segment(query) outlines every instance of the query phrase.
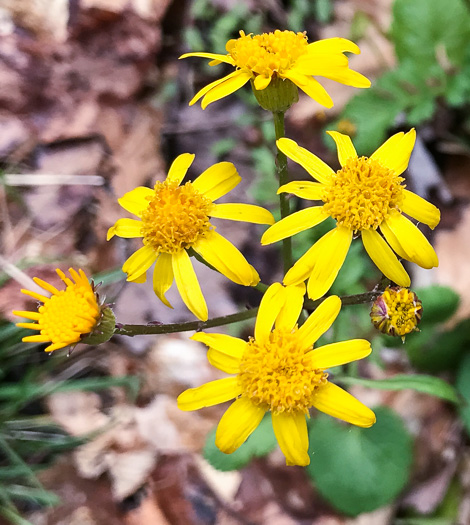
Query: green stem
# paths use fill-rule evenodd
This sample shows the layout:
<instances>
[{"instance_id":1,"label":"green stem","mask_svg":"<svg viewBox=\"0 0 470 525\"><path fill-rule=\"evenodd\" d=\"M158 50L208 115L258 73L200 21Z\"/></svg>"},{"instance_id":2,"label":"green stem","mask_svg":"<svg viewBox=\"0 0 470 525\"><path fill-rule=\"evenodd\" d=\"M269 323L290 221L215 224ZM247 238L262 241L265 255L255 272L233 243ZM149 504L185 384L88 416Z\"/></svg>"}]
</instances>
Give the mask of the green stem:
<instances>
[{"instance_id":1,"label":"green stem","mask_svg":"<svg viewBox=\"0 0 470 525\"><path fill-rule=\"evenodd\" d=\"M119 335L133 336L138 335L154 335L181 332L190 331L199 331L208 328L221 326L253 318L257 316L258 308L251 309L224 316L213 318L205 322L199 321L193 321L181 323L147 325L117 324L114 334Z\"/></svg>"},{"instance_id":2,"label":"green stem","mask_svg":"<svg viewBox=\"0 0 470 525\"><path fill-rule=\"evenodd\" d=\"M289 181L288 176L287 159L286 155L277 148L276 164L279 180L279 186L286 185ZM282 241L282 252L284 268L284 273L286 273L291 267L293 263L292 256L292 245L291 238L289 237ZM285 137L284 112L273 112L273 116L276 140ZM281 219L287 217L290 213L290 208L288 196L284 193L279 194Z\"/></svg>"}]
</instances>

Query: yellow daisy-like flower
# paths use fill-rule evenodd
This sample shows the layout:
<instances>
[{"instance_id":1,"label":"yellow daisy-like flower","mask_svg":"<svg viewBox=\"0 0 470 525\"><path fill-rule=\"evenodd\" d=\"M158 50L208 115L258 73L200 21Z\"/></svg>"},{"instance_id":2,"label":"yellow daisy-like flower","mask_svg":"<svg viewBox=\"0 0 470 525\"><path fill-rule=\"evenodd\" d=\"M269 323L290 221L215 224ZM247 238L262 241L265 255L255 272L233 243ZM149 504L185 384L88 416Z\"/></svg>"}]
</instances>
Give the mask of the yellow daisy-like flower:
<instances>
[{"instance_id":1,"label":"yellow daisy-like flower","mask_svg":"<svg viewBox=\"0 0 470 525\"><path fill-rule=\"evenodd\" d=\"M350 137L334 131L327 132L336 142L341 169L335 172L316 156L292 140L284 138L277 141L279 149L300 165L318 182L300 181L291 182L279 188L278 193L288 192L302 198L323 201L323 205L310 207L294 213L271 226L262 237L261 244L270 244L315 226L330 216L336 220L336 227L321 238L306 252L286 274L283 284L290 285L308 280L307 292L310 298L315 299L323 296L331 287L344 261L354 234L360 233L366 251L382 273L399 286L406 287L410 286L410 278L395 254L426 269L438 266L438 258L433 248L421 232L403 213L433 228L440 222L440 212L435 206L405 188L401 175L406 169L415 143L416 133L414 129L406 133L400 132L391 137L369 157L358 157Z\"/></svg>"},{"instance_id":2,"label":"yellow daisy-like flower","mask_svg":"<svg viewBox=\"0 0 470 525\"><path fill-rule=\"evenodd\" d=\"M366 357L371 351L370 342L360 339L330 344L314 349L315 342L330 328L341 308L341 300L335 295L324 300L301 327L297 327L297 321L302 309L305 290L304 285L288 287L275 283L269 287L262 299L255 324L254 337L247 342L225 334L197 333L191 338L209 346L208 359L212 365L232 376L213 381L196 388L188 389L178 397L178 407L186 412L236 399L221 418L216 433L216 446L225 453L232 453L245 441L256 428L267 411L271 412L274 432L288 465L309 465L307 425L305 421L311 407L348 422L363 427L369 427L375 423L375 416L372 411L344 390L328 381L326 369Z\"/></svg>"},{"instance_id":3,"label":"yellow daisy-like flower","mask_svg":"<svg viewBox=\"0 0 470 525\"><path fill-rule=\"evenodd\" d=\"M327 92L313 76L319 76L331 79L343 84L361 88L370 87L370 81L358 72L349 69L348 60L344 52L360 53L358 46L349 40L342 38L325 39L309 44L305 33L275 30L275 32L258 35L246 35L242 30L238 39L229 40L226 45L227 55L201 52L183 54L180 58L196 56L211 59L210 66L225 63L235 67L235 71L201 89L190 102L190 106L202 98L201 106L204 110L209 104L233 93L252 79L254 90L260 91L268 87L273 80L280 79L292 83L325 107L333 107L333 101Z\"/></svg>"},{"instance_id":4,"label":"yellow daisy-like flower","mask_svg":"<svg viewBox=\"0 0 470 525\"><path fill-rule=\"evenodd\" d=\"M274 224L274 218L270 212L256 205L226 203L218 205L214 202L237 186L242 179L231 162L220 162L207 169L193 182L181 183L196 155L186 153L177 157L172 164L165 181L157 181L154 188L138 187L124 195L118 202L127 211L137 216L139 220L127 218L119 219L108 231L108 241L115 235L126 238L142 238L144 246L131 255L125 262L122 269L128 274L127 281L145 282L146 272L154 263L153 286L155 294L168 307L172 308L165 295L175 279L181 297L190 311L204 322L208 317L208 310L187 250L192 249L217 270L235 283L247 286L255 286L259 281L259 275L235 246L215 231L210 219L217 218L264 224Z\"/></svg>"},{"instance_id":5,"label":"yellow daisy-like flower","mask_svg":"<svg viewBox=\"0 0 470 525\"><path fill-rule=\"evenodd\" d=\"M49 346L45 348L46 353L78 343L92 334L101 322L103 312L99 302L99 298L84 272L80 269L77 271L70 267L69 272L72 278L68 278L59 268L55 270L66 286L65 290L59 290L52 285L36 277L33 278L37 284L52 295L48 297L29 290L21 290L21 292L43 303L36 312L24 311L13 311L13 314L36 322L32 323L17 323L17 326L39 331L40 334L24 337L22 342L51 342Z\"/></svg>"}]
</instances>

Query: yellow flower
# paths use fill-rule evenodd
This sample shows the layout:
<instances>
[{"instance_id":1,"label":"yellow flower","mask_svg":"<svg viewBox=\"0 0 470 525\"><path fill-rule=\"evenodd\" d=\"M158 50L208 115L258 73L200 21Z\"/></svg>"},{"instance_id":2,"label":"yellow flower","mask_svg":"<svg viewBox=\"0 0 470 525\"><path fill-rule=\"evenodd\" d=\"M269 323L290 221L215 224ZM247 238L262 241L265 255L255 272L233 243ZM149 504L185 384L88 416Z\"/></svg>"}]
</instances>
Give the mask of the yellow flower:
<instances>
[{"instance_id":1,"label":"yellow flower","mask_svg":"<svg viewBox=\"0 0 470 525\"><path fill-rule=\"evenodd\" d=\"M226 162L217 163L206 170L193 182L181 183L195 156L186 152L175 159L164 182L157 181L154 188L138 187L127 193L118 201L125 210L137 216L139 220L124 218L118 220L108 231L108 241L115 235L126 238L142 238L143 246L126 260L122 269L128 274L127 281L145 282L146 272L154 263L153 286L155 294L166 306L171 307L165 295L174 280L185 304L198 318L205 321L208 317L207 306L203 296L187 250L192 249L217 270L235 283L247 286L255 286L259 281L259 275L235 246L215 231L215 227L210 222L210 217L263 224L273 224L274 219L271 213L258 206L246 204L215 204L214 202L237 186L241 179L233 164Z\"/></svg>"},{"instance_id":2,"label":"yellow flower","mask_svg":"<svg viewBox=\"0 0 470 525\"><path fill-rule=\"evenodd\" d=\"M377 329L386 334L393 336L401 336L403 340L405 335L413 331L419 331L417 326L421 320L423 310L422 303L414 292L406 288L394 287L387 287L383 293L373 303L370 313L371 321Z\"/></svg>"},{"instance_id":3,"label":"yellow flower","mask_svg":"<svg viewBox=\"0 0 470 525\"><path fill-rule=\"evenodd\" d=\"M324 300L301 327L297 327L297 321L303 306L304 285L288 287L275 283L269 287L262 299L255 325L254 336L247 342L229 335L208 333L196 333L192 338L209 346L208 359L212 365L225 372L232 375L183 392L178 398L178 407L186 411L199 409L235 399L221 419L216 432L216 444L222 452L232 453L243 443L256 428L267 411L271 412L274 432L288 465L309 465L307 425L305 421L311 407L348 422L363 427L369 427L376 422L372 411L344 390L328 381L326 369L366 357L371 351L370 342L360 339L330 344L314 349L314 344L330 327L341 309L341 300L335 295Z\"/></svg>"},{"instance_id":4,"label":"yellow flower","mask_svg":"<svg viewBox=\"0 0 470 525\"><path fill-rule=\"evenodd\" d=\"M46 297L35 292L23 289L21 292L43 303L36 312L24 311L14 311L13 314L37 322L33 323L17 323L17 326L39 331L41 334L24 337L23 342L51 342L49 346L44 349L47 353L79 342L90 336L97 329L102 317L102 309L100 305L99 298L84 272L80 269L77 271L70 267L69 272L73 280L67 277L59 268L55 270L66 286L65 290L59 290L52 285L34 276L34 281L45 290L51 293L51 297Z\"/></svg>"},{"instance_id":5,"label":"yellow flower","mask_svg":"<svg viewBox=\"0 0 470 525\"><path fill-rule=\"evenodd\" d=\"M363 88L370 87L370 81L358 72L349 69L348 60L344 52L360 53L358 46L349 40L342 38L334 38L317 41L309 44L305 33L297 33L277 30L272 33L264 33L260 35L246 35L242 30L238 39L229 40L226 45L227 54L201 53L186 53L179 58L195 56L211 59L210 65L226 63L236 68L235 71L201 89L190 102L190 106L202 98L201 106L204 110L209 104L231 94L252 79L254 89L260 91L268 87L273 80L281 79L292 83L325 107L333 107L333 101L327 92L314 76L325 77L346 85Z\"/></svg>"},{"instance_id":6,"label":"yellow flower","mask_svg":"<svg viewBox=\"0 0 470 525\"><path fill-rule=\"evenodd\" d=\"M308 250L286 274L284 284L289 285L301 282L308 278L307 292L310 298L316 299L324 295L332 285L346 257L353 235L360 233L366 251L382 273L399 286L406 287L410 286L410 278L395 254L426 269L438 266L438 258L433 248L421 232L403 213L433 228L440 222L440 212L436 207L417 195L405 189L401 175L407 167L415 141L416 134L414 129L406 133L396 133L369 157L358 157L350 137L333 131L327 132L336 142L341 169L335 173L327 164L292 140L284 138L277 141L279 149L300 165L318 182L300 181L291 182L279 188L278 193L288 192L302 198L323 201L323 205L310 207L297 212L281 220L267 230L261 240L262 244L270 244L315 226L329 217L336 219L336 227L321 238Z\"/></svg>"}]
</instances>

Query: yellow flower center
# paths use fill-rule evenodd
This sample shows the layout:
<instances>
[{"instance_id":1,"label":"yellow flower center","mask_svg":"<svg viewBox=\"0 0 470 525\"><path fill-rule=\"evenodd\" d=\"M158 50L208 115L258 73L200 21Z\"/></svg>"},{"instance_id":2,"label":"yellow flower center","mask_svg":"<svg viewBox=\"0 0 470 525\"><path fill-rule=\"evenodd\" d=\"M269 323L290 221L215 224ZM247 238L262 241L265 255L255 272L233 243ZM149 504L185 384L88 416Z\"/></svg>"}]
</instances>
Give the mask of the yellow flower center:
<instances>
[{"instance_id":1,"label":"yellow flower center","mask_svg":"<svg viewBox=\"0 0 470 525\"><path fill-rule=\"evenodd\" d=\"M260 35L246 35L240 31L241 38L229 40L226 45L226 50L231 56L238 67L243 69L247 69L258 75L262 75L266 77L271 77L275 71L282 73L292 68L294 64L299 57L307 52L307 36L303 33L295 33L291 31L283 31L277 30L273 33L264 33Z\"/></svg>"},{"instance_id":2,"label":"yellow flower center","mask_svg":"<svg viewBox=\"0 0 470 525\"><path fill-rule=\"evenodd\" d=\"M266 341L261 344L252 339L248 344L241 361L238 380L243 389L242 395L249 398L253 403L260 406L266 410L271 410L273 414L285 412L302 412L306 414L312 405L312 398L316 389L327 381L327 374L322 370L314 369L311 364L311 359L305 354L305 349L299 348L297 332L289 333L275 329Z\"/></svg>"},{"instance_id":3,"label":"yellow flower center","mask_svg":"<svg viewBox=\"0 0 470 525\"><path fill-rule=\"evenodd\" d=\"M38 329L42 335L47 336L52 343L66 343L79 342L81 335L89 334L95 327L100 317L100 310L95 293L90 285L86 286L81 284L69 284L66 289L58 292L45 301L43 305L39 307L38 311L41 316L38 322Z\"/></svg>"},{"instance_id":4,"label":"yellow flower center","mask_svg":"<svg viewBox=\"0 0 470 525\"><path fill-rule=\"evenodd\" d=\"M375 159L364 157L350 157L343 167L332 177L332 181L326 188L323 198L325 211L341 225L355 231L375 229L388 217L392 210L399 210L403 199L403 187L401 183L404 179L398 176Z\"/></svg>"},{"instance_id":5,"label":"yellow flower center","mask_svg":"<svg viewBox=\"0 0 470 525\"><path fill-rule=\"evenodd\" d=\"M141 214L142 226L143 244L152 246L156 251L171 254L190 247L196 243L199 238L209 231L212 227L209 220L209 214L213 205L211 200L203 195L189 182L182 186L178 186L177 182L169 181L162 182L158 181L154 188L154 194L149 200L149 205Z\"/></svg>"},{"instance_id":6,"label":"yellow flower center","mask_svg":"<svg viewBox=\"0 0 470 525\"><path fill-rule=\"evenodd\" d=\"M388 287L380 297L373 304L370 315L373 323L378 329L384 333L395 336L403 336L415 330L422 317L422 304L415 293L405 288Z\"/></svg>"}]
</instances>

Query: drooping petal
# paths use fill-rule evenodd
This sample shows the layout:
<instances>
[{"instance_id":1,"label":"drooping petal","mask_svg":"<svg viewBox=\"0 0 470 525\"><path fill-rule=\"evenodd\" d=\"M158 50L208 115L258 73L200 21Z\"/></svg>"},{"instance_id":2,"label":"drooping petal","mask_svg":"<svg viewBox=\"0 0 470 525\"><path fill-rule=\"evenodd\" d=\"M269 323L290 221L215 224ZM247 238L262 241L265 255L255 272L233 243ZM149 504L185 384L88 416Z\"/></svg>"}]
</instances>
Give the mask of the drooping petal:
<instances>
[{"instance_id":1,"label":"drooping petal","mask_svg":"<svg viewBox=\"0 0 470 525\"><path fill-rule=\"evenodd\" d=\"M360 427L366 428L370 427L375 423L376 419L374 412L343 389L331 383L327 382L326 384L320 386L316 391L312 399L312 405L317 409L329 415Z\"/></svg>"},{"instance_id":2,"label":"drooping petal","mask_svg":"<svg viewBox=\"0 0 470 525\"><path fill-rule=\"evenodd\" d=\"M132 281L146 272L156 260L158 255L156 251L151 247L146 245L134 252L123 264L122 269L127 275L127 280Z\"/></svg>"},{"instance_id":3,"label":"drooping petal","mask_svg":"<svg viewBox=\"0 0 470 525\"><path fill-rule=\"evenodd\" d=\"M321 54L350 52L356 54L360 54L360 48L353 42L347 39L339 37L333 37L335 38L322 39L308 44L309 53L323 53Z\"/></svg>"},{"instance_id":4,"label":"drooping petal","mask_svg":"<svg viewBox=\"0 0 470 525\"><path fill-rule=\"evenodd\" d=\"M201 105L202 109L205 109L209 104L229 95L241 88L252 78L252 73L244 70L236 70L233 75L228 75L223 82L216 85L206 94L202 100Z\"/></svg>"},{"instance_id":5,"label":"drooping petal","mask_svg":"<svg viewBox=\"0 0 470 525\"><path fill-rule=\"evenodd\" d=\"M230 220L254 223L255 224L273 224L275 220L271 212L259 206L248 204L223 203L225 204L214 204L211 213L211 217Z\"/></svg>"},{"instance_id":6,"label":"drooping petal","mask_svg":"<svg viewBox=\"0 0 470 525\"><path fill-rule=\"evenodd\" d=\"M341 167L345 165L348 159L353 158L357 158L357 153L353 144L349 136L335 131L327 131L327 133L333 138L335 142L337 147L338 157Z\"/></svg>"},{"instance_id":7,"label":"drooping petal","mask_svg":"<svg viewBox=\"0 0 470 525\"><path fill-rule=\"evenodd\" d=\"M421 197L411 191L403 189L404 199L401 207L402 211L416 220L427 225L433 230L440 222L440 212L438 208Z\"/></svg>"},{"instance_id":8,"label":"drooping petal","mask_svg":"<svg viewBox=\"0 0 470 525\"><path fill-rule=\"evenodd\" d=\"M128 218L120 218L114 225L108 229L107 236L108 242L112 237L116 235L123 238L135 238L142 237L142 221Z\"/></svg>"},{"instance_id":9,"label":"drooping petal","mask_svg":"<svg viewBox=\"0 0 470 525\"><path fill-rule=\"evenodd\" d=\"M122 197L118 199L118 203L127 211L137 216L140 216L141 212L147 208L149 203L149 199L154 195L154 190L146 187L141 186L134 189L128 192Z\"/></svg>"},{"instance_id":10,"label":"drooping petal","mask_svg":"<svg viewBox=\"0 0 470 525\"><path fill-rule=\"evenodd\" d=\"M288 332L292 330L296 324L303 308L304 299L306 288L303 282L299 284L286 287L286 300L275 322L276 327Z\"/></svg>"},{"instance_id":11,"label":"drooping petal","mask_svg":"<svg viewBox=\"0 0 470 525\"><path fill-rule=\"evenodd\" d=\"M224 453L229 454L233 452L240 447L257 427L265 415L265 410L255 405L247 398L241 397L234 402L227 410L222 417L217 428L215 442L216 446Z\"/></svg>"},{"instance_id":12,"label":"drooping petal","mask_svg":"<svg viewBox=\"0 0 470 525\"><path fill-rule=\"evenodd\" d=\"M185 249L172 254L172 267L177 287L183 301L191 312L197 317L203 321L208 320L208 313L207 306L189 256Z\"/></svg>"},{"instance_id":13,"label":"drooping petal","mask_svg":"<svg viewBox=\"0 0 470 525\"><path fill-rule=\"evenodd\" d=\"M216 61L231 64L229 65L234 65L234 61L230 55L225 55L212 53L200 52L189 52L191 53L186 53L180 56L179 59L183 59L189 57L200 57L205 58Z\"/></svg>"},{"instance_id":14,"label":"drooping petal","mask_svg":"<svg viewBox=\"0 0 470 525\"><path fill-rule=\"evenodd\" d=\"M213 165L207 169L192 183L195 189L196 189L212 201L216 200L230 191L240 183L241 178L233 164L229 162L221 162Z\"/></svg>"},{"instance_id":15,"label":"drooping petal","mask_svg":"<svg viewBox=\"0 0 470 525\"><path fill-rule=\"evenodd\" d=\"M177 399L178 408L184 411L188 411L197 410L202 408L216 405L231 400L241 394L241 388L238 383L237 377L229 377L209 382L199 387L189 389L180 394Z\"/></svg>"},{"instance_id":16,"label":"drooping petal","mask_svg":"<svg viewBox=\"0 0 470 525\"><path fill-rule=\"evenodd\" d=\"M339 272L348 252L352 239L352 231L343 227L337 226L332 235L327 238L328 233L316 243L319 252L315 258L313 268L307 283L307 294L313 300L320 298L330 289Z\"/></svg>"},{"instance_id":17,"label":"drooping petal","mask_svg":"<svg viewBox=\"0 0 470 525\"><path fill-rule=\"evenodd\" d=\"M270 244L294 235L313 227L326 220L329 216L324 210L323 206L316 206L314 207L309 207L287 216L276 223L266 230L261 239L261 244L264 245Z\"/></svg>"},{"instance_id":18,"label":"drooping petal","mask_svg":"<svg viewBox=\"0 0 470 525\"><path fill-rule=\"evenodd\" d=\"M229 279L238 284L246 286L255 286L259 281L259 275L253 273L253 268L248 262L240 251L229 241L212 229L194 245L193 249L199 254L210 264Z\"/></svg>"},{"instance_id":19,"label":"drooping petal","mask_svg":"<svg viewBox=\"0 0 470 525\"><path fill-rule=\"evenodd\" d=\"M396 175L399 175L405 171L408 166L409 161L416 139L416 132L414 128L405 134L402 132L396 134L391 137L371 155L371 158L376 160L391 170L394 171Z\"/></svg>"},{"instance_id":20,"label":"drooping petal","mask_svg":"<svg viewBox=\"0 0 470 525\"><path fill-rule=\"evenodd\" d=\"M240 360L245 350L247 343L241 339L224 334L209 333L201 332L196 332L190 339L201 342L209 347L236 358Z\"/></svg>"},{"instance_id":21,"label":"drooping petal","mask_svg":"<svg viewBox=\"0 0 470 525\"><path fill-rule=\"evenodd\" d=\"M401 258L407 260L407 255L396 236L388 226L384 220L380 225L380 229L385 238L388 243L392 248Z\"/></svg>"},{"instance_id":22,"label":"drooping petal","mask_svg":"<svg viewBox=\"0 0 470 525\"><path fill-rule=\"evenodd\" d=\"M282 452L286 456L286 465L294 465L305 466L310 463L310 458L308 452L308 436L306 418L305 414L301 413L280 413L272 415L272 422L275 435Z\"/></svg>"},{"instance_id":23,"label":"drooping petal","mask_svg":"<svg viewBox=\"0 0 470 525\"><path fill-rule=\"evenodd\" d=\"M210 91L219 85L229 80L238 75L238 71L235 71L226 76L216 80L202 88L191 100L189 103L189 106L194 105L198 100L206 95Z\"/></svg>"},{"instance_id":24,"label":"drooping petal","mask_svg":"<svg viewBox=\"0 0 470 525\"><path fill-rule=\"evenodd\" d=\"M307 181L294 181L280 187L277 191L278 194L283 193L290 193L295 195L300 198L311 200L322 200L324 192L325 187L322 183Z\"/></svg>"},{"instance_id":25,"label":"drooping petal","mask_svg":"<svg viewBox=\"0 0 470 525\"><path fill-rule=\"evenodd\" d=\"M44 351L49 353L62 348L65 348L70 343L53 343L44 349Z\"/></svg>"},{"instance_id":26,"label":"drooping petal","mask_svg":"<svg viewBox=\"0 0 470 525\"><path fill-rule=\"evenodd\" d=\"M264 89L270 84L272 76L269 76L257 75L254 80L254 85L255 89L259 91Z\"/></svg>"},{"instance_id":27,"label":"drooping petal","mask_svg":"<svg viewBox=\"0 0 470 525\"><path fill-rule=\"evenodd\" d=\"M240 360L226 353L220 351L213 348L209 348L207 354L207 358L210 364L216 368L226 373L231 374L238 374L240 371Z\"/></svg>"},{"instance_id":28,"label":"drooping petal","mask_svg":"<svg viewBox=\"0 0 470 525\"><path fill-rule=\"evenodd\" d=\"M254 335L256 341L261 343L268 337L281 310L284 305L286 298L286 289L279 283L273 283L266 291L261 300L258 313L255 324Z\"/></svg>"},{"instance_id":29,"label":"drooping petal","mask_svg":"<svg viewBox=\"0 0 470 525\"><path fill-rule=\"evenodd\" d=\"M153 289L158 298L168 307L173 308L165 296L165 294L171 286L174 278L172 264L172 258L171 254L161 253L156 262L153 275Z\"/></svg>"},{"instance_id":30,"label":"drooping petal","mask_svg":"<svg viewBox=\"0 0 470 525\"><path fill-rule=\"evenodd\" d=\"M371 259L383 274L391 280L400 286L406 287L410 287L410 278L402 264L398 260L393 251L376 230L363 230L361 233L364 246Z\"/></svg>"},{"instance_id":31,"label":"drooping petal","mask_svg":"<svg viewBox=\"0 0 470 525\"><path fill-rule=\"evenodd\" d=\"M327 369L361 359L370 355L372 350L369 341L362 339L351 340L329 344L316 348L308 354L312 361L312 365L317 369Z\"/></svg>"},{"instance_id":32,"label":"drooping petal","mask_svg":"<svg viewBox=\"0 0 470 525\"><path fill-rule=\"evenodd\" d=\"M293 140L285 138L282 138L276 141L276 143L279 149L288 157L303 167L310 175L321 183L328 184L335 172L325 163L315 155L306 149L301 147Z\"/></svg>"},{"instance_id":33,"label":"drooping petal","mask_svg":"<svg viewBox=\"0 0 470 525\"><path fill-rule=\"evenodd\" d=\"M299 329L298 332L298 337L300 348L307 349L311 347L331 326L340 312L341 306L341 299L336 296L330 296L322 302Z\"/></svg>"},{"instance_id":34,"label":"drooping petal","mask_svg":"<svg viewBox=\"0 0 470 525\"><path fill-rule=\"evenodd\" d=\"M178 182L178 186L184 178L189 168L192 164L194 160L195 154L185 153L178 156L172 163L169 170L166 179L166 181Z\"/></svg>"},{"instance_id":35,"label":"drooping petal","mask_svg":"<svg viewBox=\"0 0 470 525\"><path fill-rule=\"evenodd\" d=\"M310 97L326 108L331 108L335 104L326 90L317 80L310 76L304 75L297 71L293 70L289 70L282 75L284 77L289 79Z\"/></svg>"},{"instance_id":36,"label":"drooping petal","mask_svg":"<svg viewBox=\"0 0 470 525\"><path fill-rule=\"evenodd\" d=\"M428 269L438 266L438 258L432 246L420 230L408 219L399 213L395 213L387 218L385 222L386 224L394 234L406 254L406 259L417 264L422 267Z\"/></svg>"}]
</instances>

